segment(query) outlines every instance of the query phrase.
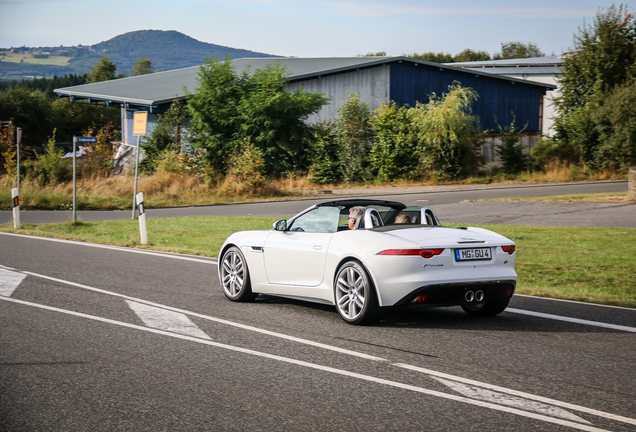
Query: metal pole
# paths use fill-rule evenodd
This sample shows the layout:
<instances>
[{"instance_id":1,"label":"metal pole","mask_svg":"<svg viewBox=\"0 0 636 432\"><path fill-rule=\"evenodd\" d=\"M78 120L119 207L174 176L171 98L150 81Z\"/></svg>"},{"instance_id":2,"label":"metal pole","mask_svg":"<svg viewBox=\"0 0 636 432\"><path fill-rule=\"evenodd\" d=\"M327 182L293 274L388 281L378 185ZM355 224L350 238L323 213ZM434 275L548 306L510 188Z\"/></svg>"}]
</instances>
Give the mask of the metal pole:
<instances>
[{"instance_id":1,"label":"metal pole","mask_svg":"<svg viewBox=\"0 0 636 432\"><path fill-rule=\"evenodd\" d=\"M137 150L135 168L134 189L133 200L132 211L132 215L131 219L135 220L136 202L137 189L138 175L139 157L140 149L140 135L137 136L137 141L136 152Z\"/></svg>"},{"instance_id":2,"label":"metal pole","mask_svg":"<svg viewBox=\"0 0 636 432\"><path fill-rule=\"evenodd\" d=\"M73 222L76 222L76 136L73 136L73 211L72 209Z\"/></svg>"},{"instance_id":3,"label":"metal pole","mask_svg":"<svg viewBox=\"0 0 636 432\"><path fill-rule=\"evenodd\" d=\"M22 128L17 127L16 131L16 135L17 141L16 139L17 153L17 187L19 193L20 185L20 146L21 142Z\"/></svg>"}]
</instances>

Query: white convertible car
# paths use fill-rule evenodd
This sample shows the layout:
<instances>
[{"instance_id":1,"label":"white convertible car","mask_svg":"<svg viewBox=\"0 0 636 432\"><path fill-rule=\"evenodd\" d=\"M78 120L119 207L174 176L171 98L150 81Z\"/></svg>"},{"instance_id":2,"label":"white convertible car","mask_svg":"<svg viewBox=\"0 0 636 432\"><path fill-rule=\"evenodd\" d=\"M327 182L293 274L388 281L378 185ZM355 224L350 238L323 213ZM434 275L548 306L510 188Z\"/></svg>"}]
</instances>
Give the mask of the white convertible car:
<instances>
[{"instance_id":1,"label":"white convertible car","mask_svg":"<svg viewBox=\"0 0 636 432\"><path fill-rule=\"evenodd\" d=\"M409 207L397 202L359 199L326 202L312 206L289 220L280 220L274 223L273 230L236 232L227 238L220 251L219 278L226 296L232 301L250 301L260 293L335 305L341 317L349 324L371 323L379 320L381 308L414 304L434 306L460 306L471 315L489 316L501 313L507 306L515 290L517 275L515 271L515 242L489 230L471 227L444 228L429 208ZM354 208L360 215L349 222L350 209Z\"/></svg>"}]
</instances>

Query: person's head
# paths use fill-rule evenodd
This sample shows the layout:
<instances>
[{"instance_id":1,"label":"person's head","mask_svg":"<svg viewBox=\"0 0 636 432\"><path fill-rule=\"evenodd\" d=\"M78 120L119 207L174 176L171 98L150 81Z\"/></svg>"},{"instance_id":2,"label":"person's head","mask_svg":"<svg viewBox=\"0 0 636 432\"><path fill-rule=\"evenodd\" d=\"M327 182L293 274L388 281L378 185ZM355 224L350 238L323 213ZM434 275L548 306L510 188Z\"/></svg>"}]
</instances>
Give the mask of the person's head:
<instances>
[{"instance_id":1,"label":"person's head","mask_svg":"<svg viewBox=\"0 0 636 432\"><path fill-rule=\"evenodd\" d=\"M411 219L408 215L404 214L401 214L397 216L395 220L395 223L399 224L404 223L411 223Z\"/></svg>"},{"instance_id":2,"label":"person's head","mask_svg":"<svg viewBox=\"0 0 636 432\"><path fill-rule=\"evenodd\" d=\"M349 229L354 229L358 221L364 216L366 209L365 207L361 206L356 206L349 209L349 216L348 223Z\"/></svg>"}]
</instances>

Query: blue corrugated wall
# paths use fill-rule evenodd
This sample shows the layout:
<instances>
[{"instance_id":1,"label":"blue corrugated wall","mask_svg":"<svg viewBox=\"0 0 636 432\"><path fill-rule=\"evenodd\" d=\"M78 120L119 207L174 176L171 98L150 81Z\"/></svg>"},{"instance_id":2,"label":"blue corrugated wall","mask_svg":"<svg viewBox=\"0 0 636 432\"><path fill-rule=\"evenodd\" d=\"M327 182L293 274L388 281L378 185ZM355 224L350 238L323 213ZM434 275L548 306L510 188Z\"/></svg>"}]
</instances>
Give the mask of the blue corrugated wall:
<instances>
[{"instance_id":1,"label":"blue corrugated wall","mask_svg":"<svg viewBox=\"0 0 636 432\"><path fill-rule=\"evenodd\" d=\"M421 64L406 62L399 63L395 62L391 64L390 81L390 99L394 101L399 105L415 106L416 102L427 103L431 94L434 93L438 96L448 92L449 85L456 81L465 87L470 87L478 93L479 97L474 103L472 113L480 118L482 128L494 131L499 131L498 124L504 127L511 123L514 115L516 128L521 130L525 126L525 132L531 132L540 131L540 106L545 89L537 86L495 78L463 71L458 71Z\"/></svg>"}]
</instances>

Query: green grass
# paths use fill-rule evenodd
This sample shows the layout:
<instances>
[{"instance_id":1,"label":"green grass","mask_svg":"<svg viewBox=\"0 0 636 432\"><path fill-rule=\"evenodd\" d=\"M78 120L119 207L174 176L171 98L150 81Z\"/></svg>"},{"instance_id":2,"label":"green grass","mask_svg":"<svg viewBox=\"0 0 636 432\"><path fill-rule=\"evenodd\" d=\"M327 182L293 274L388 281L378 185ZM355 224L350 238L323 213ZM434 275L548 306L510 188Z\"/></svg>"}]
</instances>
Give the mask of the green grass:
<instances>
[{"instance_id":1,"label":"green grass","mask_svg":"<svg viewBox=\"0 0 636 432\"><path fill-rule=\"evenodd\" d=\"M636 229L618 228L552 227L496 225L481 225L516 241L517 248L518 293L636 308ZM224 239L233 232L252 229L270 229L276 218L248 217L185 217L185 218L147 219L150 246L140 246L138 222L131 220L30 225L25 223L19 231L14 230L10 224L0 224L0 231L69 239L215 257Z\"/></svg>"},{"instance_id":2,"label":"green grass","mask_svg":"<svg viewBox=\"0 0 636 432\"><path fill-rule=\"evenodd\" d=\"M67 66L71 58L72 57L50 55L48 58L42 59L33 58L32 54L5 53L5 55L0 57L0 61L12 63L18 63L39 64L48 65Z\"/></svg>"}]
</instances>

